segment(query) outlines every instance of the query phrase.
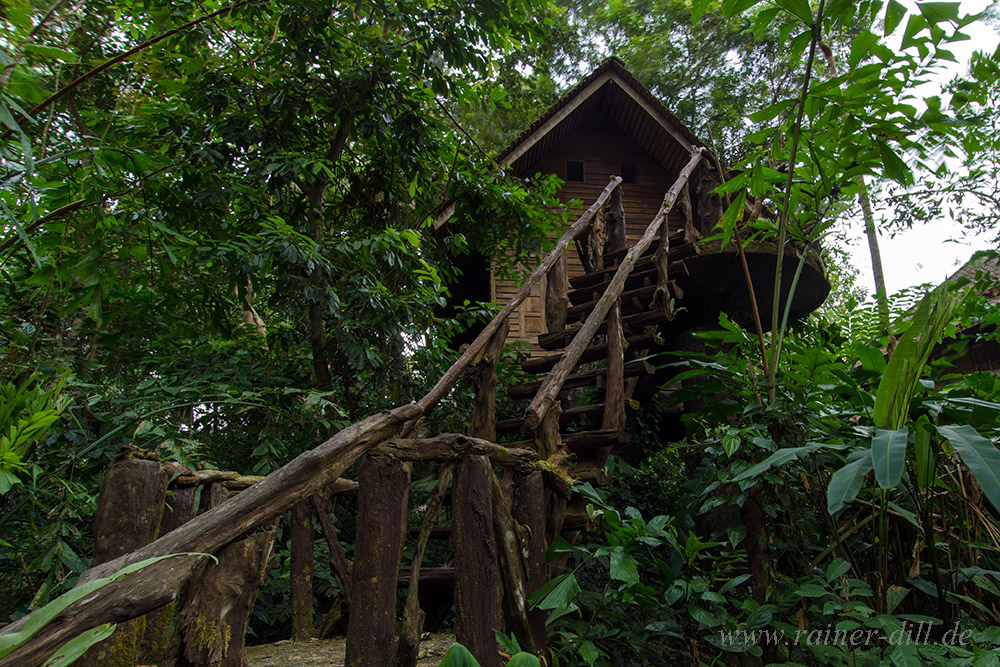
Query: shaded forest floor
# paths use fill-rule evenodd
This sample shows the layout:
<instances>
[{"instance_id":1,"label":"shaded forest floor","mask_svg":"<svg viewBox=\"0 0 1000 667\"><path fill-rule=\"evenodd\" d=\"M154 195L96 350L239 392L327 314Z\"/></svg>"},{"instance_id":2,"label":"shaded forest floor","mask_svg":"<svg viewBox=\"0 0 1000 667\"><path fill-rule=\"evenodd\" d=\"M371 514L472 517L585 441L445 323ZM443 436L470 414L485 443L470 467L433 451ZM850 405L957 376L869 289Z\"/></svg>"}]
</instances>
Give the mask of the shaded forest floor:
<instances>
[{"instance_id":1,"label":"shaded forest floor","mask_svg":"<svg viewBox=\"0 0 1000 667\"><path fill-rule=\"evenodd\" d=\"M250 667L340 667L344 666L345 638L334 639L299 642L286 641L263 645L246 647L245 652ZM455 643L455 636L451 634L431 634L421 641L418 667L437 667L450 646Z\"/></svg>"}]
</instances>

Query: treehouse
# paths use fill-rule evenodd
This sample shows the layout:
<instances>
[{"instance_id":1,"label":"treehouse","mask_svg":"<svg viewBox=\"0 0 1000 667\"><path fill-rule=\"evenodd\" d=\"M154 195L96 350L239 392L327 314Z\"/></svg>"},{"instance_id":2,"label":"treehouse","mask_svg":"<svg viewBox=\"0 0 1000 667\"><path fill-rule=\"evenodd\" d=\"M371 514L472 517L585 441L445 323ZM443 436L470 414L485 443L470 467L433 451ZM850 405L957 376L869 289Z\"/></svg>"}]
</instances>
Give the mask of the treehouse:
<instances>
[{"instance_id":1,"label":"treehouse","mask_svg":"<svg viewBox=\"0 0 1000 667\"><path fill-rule=\"evenodd\" d=\"M744 318L753 311L752 284L762 322L769 321L776 246L752 243L742 252L705 240L724 208L712 191L721 180L719 162L618 61L610 59L542 116L499 156L514 174L555 173L565 181L561 197L587 205L545 256L518 285L493 276L487 263L468 263L462 286L505 304L421 400L370 416L342 430L263 479L215 470L192 470L143 452L123 450L106 475L97 510L94 566L79 578L90 585L128 565L145 568L74 604L0 660L0 666L41 666L66 640L103 623L130 621L88 652L82 665L110 664L107 656L125 656L114 664L241 665L246 622L274 550L278 521L290 511L290 602L293 637L313 636L313 515L317 516L341 597L330 618L348 608L346 663L361 666L415 665L422 631L434 629L453 606L456 636L485 667L500 667L495 631L511 633L527 651L545 653L547 613L526 603L566 562L545 555L558 535L570 542L593 521L573 482L602 483L608 454L629 441L626 407L649 398L677 371L652 353L683 348L690 330L717 324L720 311ZM783 257L784 295L796 271L801 272L790 313L797 317L819 306L829 289L815 254L788 248ZM505 341L530 340L534 350L522 367L539 377L507 390L518 404L516 417L496 418L496 363ZM464 374L473 391L472 418L462 433L426 434L414 425L437 406ZM410 476L417 464L421 475L436 473L439 481L420 525L408 525ZM357 496L355 548L349 561L330 512L332 498ZM447 539L446 556L422 566L429 539ZM364 454L356 482L340 477ZM449 522L437 523L446 496L450 505ZM407 589L400 624L397 587ZM21 618L0 633L15 633L29 621ZM412 545L412 559L402 562L406 543ZM756 594L765 595L764 585L753 579Z\"/></svg>"},{"instance_id":2,"label":"treehouse","mask_svg":"<svg viewBox=\"0 0 1000 667\"><path fill-rule=\"evenodd\" d=\"M578 202L581 211L598 197L615 175L622 179L612 198L611 222L603 223L609 257L596 256L585 238L566 257L566 278L570 284L599 285L598 280L584 276L608 268L643 234L694 148L705 145L616 59L611 57L521 133L497 158L512 174L525 178L537 173L554 174L565 182L558 195L565 202ZM634 279L635 289L626 291L624 309L635 315L644 310L643 326L666 323L671 300L677 313L669 330L676 333L717 322L718 314L723 311L750 328L752 307L742 263L736 248L700 241L710 235L725 207L719 196L710 193L722 180L718 162L708 150L679 194L678 204L666 214L666 233L680 233L675 253L679 269L667 277L667 291L657 298L663 318L652 314L655 276L647 271L643 280ZM565 325L561 318L563 284L549 275L510 318L509 340L541 340L532 345L532 356L537 356ZM774 245L750 244L745 253L762 322L769 323L776 256ZM463 265L464 298L506 302L518 291L519 283L499 277L482 262ZM818 308L830 290L815 252L805 263L791 308L793 319ZM783 304L800 256L798 250L788 249L783 268ZM569 318L572 322L594 291L570 293ZM618 227L624 228L624 238L617 238Z\"/></svg>"}]
</instances>

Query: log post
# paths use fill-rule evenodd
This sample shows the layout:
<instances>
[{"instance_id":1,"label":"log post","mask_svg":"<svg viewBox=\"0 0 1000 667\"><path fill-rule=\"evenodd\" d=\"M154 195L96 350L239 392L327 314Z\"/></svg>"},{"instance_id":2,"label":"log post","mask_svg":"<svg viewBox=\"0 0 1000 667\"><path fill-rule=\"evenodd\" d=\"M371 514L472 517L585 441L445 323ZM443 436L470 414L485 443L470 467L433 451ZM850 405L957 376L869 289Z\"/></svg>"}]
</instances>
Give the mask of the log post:
<instances>
[{"instance_id":1,"label":"log post","mask_svg":"<svg viewBox=\"0 0 1000 667\"><path fill-rule=\"evenodd\" d=\"M291 637L293 641L304 641L314 637L313 600L313 574L315 566L313 549L312 506L307 499L295 505L290 514L290 575L289 579L291 618Z\"/></svg>"},{"instance_id":2,"label":"log post","mask_svg":"<svg viewBox=\"0 0 1000 667\"><path fill-rule=\"evenodd\" d=\"M604 251L606 253L622 250L626 247L627 241L622 188L618 187L612 193L602 212L605 220L604 226L606 235L606 239Z\"/></svg>"},{"instance_id":3,"label":"log post","mask_svg":"<svg viewBox=\"0 0 1000 667\"><path fill-rule=\"evenodd\" d=\"M93 564L98 565L133 551L152 542L157 538L164 509L169 477L158 460L134 458L132 448L123 448L119 458L109 466L100 490L94 524L94 549ZM112 636L90 648L77 664L116 667L131 667L137 663L141 643L146 631L146 616L120 624Z\"/></svg>"},{"instance_id":4,"label":"log post","mask_svg":"<svg viewBox=\"0 0 1000 667\"><path fill-rule=\"evenodd\" d=\"M697 198L697 214L701 235L706 236L710 235L724 212L721 196L712 192L721 182L721 175L712 160L706 157L698 164L698 175L696 192Z\"/></svg>"},{"instance_id":5,"label":"log post","mask_svg":"<svg viewBox=\"0 0 1000 667\"><path fill-rule=\"evenodd\" d=\"M351 667L384 667L393 663L396 632L396 597L397 581L404 542L410 477L409 467L391 456L371 456L363 464L359 475L358 526L354 562L351 572L351 612L349 617L345 664Z\"/></svg>"},{"instance_id":6,"label":"log post","mask_svg":"<svg viewBox=\"0 0 1000 667\"><path fill-rule=\"evenodd\" d=\"M518 479L515 485L512 517L525 528L522 545L524 555L526 593L529 596L544 586L548 580L546 566L545 488L543 474L538 470ZM546 613L539 609L530 609L528 613L528 622L536 652L544 653L546 646Z\"/></svg>"},{"instance_id":7,"label":"log post","mask_svg":"<svg viewBox=\"0 0 1000 667\"><path fill-rule=\"evenodd\" d=\"M653 295L651 307L661 309L666 313L668 320L673 318L672 310L668 268L670 251L669 231L667 225L663 224L660 231L660 241L654 259L658 279L657 286ZM681 191L686 193L686 188Z\"/></svg>"},{"instance_id":8,"label":"log post","mask_svg":"<svg viewBox=\"0 0 1000 667\"><path fill-rule=\"evenodd\" d=\"M171 644L175 611L178 605L172 602L146 615L146 626L139 647L137 664L161 664ZM169 489L160 523L159 535L164 535L181 526L196 516L196 487L190 486Z\"/></svg>"},{"instance_id":9,"label":"log post","mask_svg":"<svg viewBox=\"0 0 1000 667\"><path fill-rule=\"evenodd\" d=\"M533 634L529 623L527 602L528 588L523 540L525 531L513 519L511 511L511 498L504 493L499 482L493 476L493 524L498 550L500 567L502 571L503 594L502 607L506 631L516 637L523 650L532 653L536 653Z\"/></svg>"},{"instance_id":10,"label":"log post","mask_svg":"<svg viewBox=\"0 0 1000 667\"><path fill-rule=\"evenodd\" d=\"M622 330L620 298L609 311L607 322L607 366L605 378L604 412L602 423L602 429L610 429L622 431L625 426L624 354L626 346Z\"/></svg>"},{"instance_id":11,"label":"log post","mask_svg":"<svg viewBox=\"0 0 1000 667\"><path fill-rule=\"evenodd\" d=\"M244 652L246 627L260 587L264 582L273 551L277 528L276 523L268 529L228 545L215 554L218 562L205 561L192 577L188 594L182 609L179 627L183 648L172 664L182 667L200 667L204 665L216 665L220 667L243 667L246 663Z\"/></svg>"},{"instance_id":12,"label":"log post","mask_svg":"<svg viewBox=\"0 0 1000 667\"><path fill-rule=\"evenodd\" d=\"M420 584L420 577L424 552L451 480L455 465L448 464L443 466L439 475L437 490L426 511L414 550L410 573L410 578L396 653L396 667L415 667L418 658L420 638L423 631L423 624L426 616L419 606Z\"/></svg>"},{"instance_id":13,"label":"log post","mask_svg":"<svg viewBox=\"0 0 1000 667\"><path fill-rule=\"evenodd\" d=\"M495 372L498 361L509 330L509 321L505 321L499 328L483 351L482 355L470 368L468 372L474 391L473 414L469 432L472 437L492 442L496 442L495 417L495 389L497 381Z\"/></svg>"},{"instance_id":14,"label":"log post","mask_svg":"<svg viewBox=\"0 0 1000 667\"><path fill-rule=\"evenodd\" d=\"M500 627L500 585L497 549L493 529L492 486L494 474L487 458L482 456L472 456L459 463L452 504L454 520L456 583L455 599L456 617L455 631L457 640L466 646L484 667L500 667L495 631Z\"/></svg>"},{"instance_id":15,"label":"log post","mask_svg":"<svg viewBox=\"0 0 1000 667\"><path fill-rule=\"evenodd\" d=\"M569 300L568 295L569 290L567 260L565 252L546 274L544 310L546 332L560 331L566 328L566 323Z\"/></svg>"}]
</instances>

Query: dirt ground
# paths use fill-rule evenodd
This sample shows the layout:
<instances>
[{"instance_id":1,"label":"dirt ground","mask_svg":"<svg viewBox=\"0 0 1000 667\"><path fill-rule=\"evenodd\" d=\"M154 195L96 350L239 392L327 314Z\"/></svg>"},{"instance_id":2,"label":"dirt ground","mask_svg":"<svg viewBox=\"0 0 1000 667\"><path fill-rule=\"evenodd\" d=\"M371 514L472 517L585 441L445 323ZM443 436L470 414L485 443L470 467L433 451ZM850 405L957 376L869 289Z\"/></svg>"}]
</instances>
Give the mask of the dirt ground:
<instances>
[{"instance_id":1,"label":"dirt ground","mask_svg":"<svg viewBox=\"0 0 1000 667\"><path fill-rule=\"evenodd\" d=\"M302 642L281 641L271 644L246 647L245 652L250 667L340 667L344 666L345 638ZM436 667L450 646L455 643L455 636L451 634L429 634L421 641L418 667Z\"/></svg>"}]
</instances>

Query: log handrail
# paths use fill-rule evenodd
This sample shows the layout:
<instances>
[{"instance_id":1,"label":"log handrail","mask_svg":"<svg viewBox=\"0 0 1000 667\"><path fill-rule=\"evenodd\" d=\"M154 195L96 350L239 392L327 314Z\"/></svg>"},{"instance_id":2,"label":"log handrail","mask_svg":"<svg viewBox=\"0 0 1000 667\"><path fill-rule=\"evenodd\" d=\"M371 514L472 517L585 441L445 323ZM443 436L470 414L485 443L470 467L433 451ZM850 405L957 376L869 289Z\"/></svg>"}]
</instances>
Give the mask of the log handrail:
<instances>
[{"instance_id":1,"label":"log handrail","mask_svg":"<svg viewBox=\"0 0 1000 667\"><path fill-rule=\"evenodd\" d=\"M615 273L604 294L566 349L562 358L550 372L525 412L523 432L527 433L535 430L556 401L566 379L575 367L584 350L590 343L612 306L622 293L626 280L631 273L637 260L649 247L678 197L681 190L700 161L704 148L698 147L692 150L690 159L681 171L677 179L665 195L662 205L640 239L629 251Z\"/></svg>"}]
</instances>

